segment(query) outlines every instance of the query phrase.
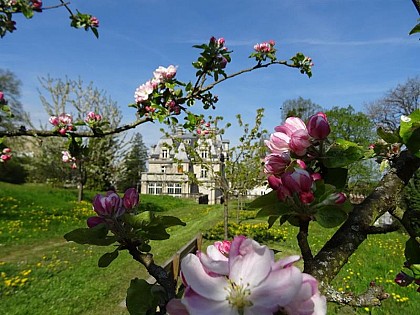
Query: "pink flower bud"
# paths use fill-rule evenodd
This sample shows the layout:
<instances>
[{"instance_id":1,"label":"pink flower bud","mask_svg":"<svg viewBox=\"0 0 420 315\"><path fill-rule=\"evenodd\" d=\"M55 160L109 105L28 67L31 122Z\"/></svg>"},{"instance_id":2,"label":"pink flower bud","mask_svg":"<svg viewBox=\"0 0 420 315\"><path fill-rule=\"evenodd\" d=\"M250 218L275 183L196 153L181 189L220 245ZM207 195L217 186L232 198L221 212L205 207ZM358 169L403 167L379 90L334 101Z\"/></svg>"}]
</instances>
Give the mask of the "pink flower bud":
<instances>
[{"instance_id":1,"label":"pink flower bud","mask_svg":"<svg viewBox=\"0 0 420 315\"><path fill-rule=\"evenodd\" d=\"M284 173L281 177L282 182L284 186L285 186L292 192L300 193L303 192L310 192L312 187L313 181L313 180L310 174L305 170L299 168L295 168L294 172L290 173Z\"/></svg>"},{"instance_id":2,"label":"pink flower bud","mask_svg":"<svg viewBox=\"0 0 420 315\"><path fill-rule=\"evenodd\" d=\"M134 188L130 188L126 190L124 195L123 198L123 204L125 209L128 210L133 208L137 206L139 202L139 195L136 189Z\"/></svg>"},{"instance_id":3,"label":"pink flower bud","mask_svg":"<svg viewBox=\"0 0 420 315\"><path fill-rule=\"evenodd\" d=\"M99 27L99 20L95 17L92 16L90 19L90 25L93 27Z\"/></svg>"},{"instance_id":4,"label":"pink flower bud","mask_svg":"<svg viewBox=\"0 0 420 315\"><path fill-rule=\"evenodd\" d=\"M93 204L94 211L101 217L111 217L109 216L118 217L125 213L123 206L123 202L121 198L115 193L110 190L105 197L99 194L94 197Z\"/></svg>"},{"instance_id":5,"label":"pink flower bud","mask_svg":"<svg viewBox=\"0 0 420 315\"><path fill-rule=\"evenodd\" d=\"M265 157L264 166L264 172L267 174L275 175L279 175L283 174L286 169L289 165L291 161L290 156L288 153L289 152L285 152L281 154L269 154L269 155Z\"/></svg>"},{"instance_id":6,"label":"pink flower bud","mask_svg":"<svg viewBox=\"0 0 420 315\"><path fill-rule=\"evenodd\" d=\"M55 125L53 126L57 126L59 123L58 117L54 116L51 116L49 119L50 124Z\"/></svg>"},{"instance_id":7,"label":"pink flower bud","mask_svg":"<svg viewBox=\"0 0 420 315\"><path fill-rule=\"evenodd\" d=\"M104 218L96 216L92 216L94 217L89 217L87 220L87 226L90 228L95 227L97 225L105 222Z\"/></svg>"},{"instance_id":8,"label":"pink flower bud","mask_svg":"<svg viewBox=\"0 0 420 315\"><path fill-rule=\"evenodd\" d=\"M310 117L307 124L307 128L309 135L318 140L322 140L327 138L327 137L330 133L330 126L327 120L325 113L321 112L318 113Z\"/></svg>"},{"instance_id":9,"label":"pink flower bud","mask_svg":"<svg viewBox=\"0 0 420 315\"><path fill-rule=\"evenodd\" d=\"M9 148L4 148L2 152L3 154L7 154L11 153L11 149Z\"/></svg>"},{"instance_id":10,"label":"pink flower bud","mask_svg":"<svg viewBox=\"0 0 420 315\"><path fill-rule=\"evenodd\" d=\"M414 279L410 276L403 272L399 272L394 280L395 284L396 283L400 286L405 287L412 283Z\"/></svg>"},{"instance_id":11,"label":"pink flower bud","mask_svg":"<svg viewBox=\"0 0 420 315\"><path fill-rule=\"evenodd\" d=\"M0 93L0 102L4 101L4 94L1 90Z\"/></svg>"},{"instance_id":12,"label":"pink flower bud","mask_svg":"<svg viewBox=\"0 0 420 315\"><path fill-rule=\"evenodd\" d=\"M322 178L321 174L319 173L312 173L311 176L313 180L314 181L321 180Z\"/></svg>"},{"instance_id":13,"label":"pink flower bud","mask_svg":"<svg viewBox=\"0 0 420 315\"><path fill-rule=\"evenodd\" d=\"M302 129L301 129L294 132L293 133L290 138L289 146L290 148L296 155L301 156L305 155L306 153L307 148L311 145L310 139L307 131Z\"/></svg>"},{"instance_id":14,"label":"pink flower bud","mask_svg":"<svg viewBox=\"0 0 420 315\"><path fill-rule=\"evenodd\" d=\"M298 159L297 158L296 163L300 168L305 169L307 168L306 163L302 160Z\"/></svg>"},{"instance_id":15,"label":"pink flower bud","mask_svg":"<svg viewBox=\"0 0 420 315\"><path fill-rule=\"evenodd\" d=\"M223 255L228 256L230 251L231 244L232 242L228 240L223 240L225 241L218 241L214 242L214 245Z\"/></svg>"},{"instance_id":16,"label":"pink flower bud","mask_svg":"<svg viewBox=\"0 0 420 315\"><path fill-rule=\"evenodd\" d=\"M347 195L342 192L340 192L335 194L335 203L338 204L343 204L347 199Z\"/></svg>"},{"instance_id":17,"label":"pink flower bud","mask_svg":"<svg viewBox=\"0 0 420 315\"><path fill-rule=\"evenodd\" d=\"M0 158L1 162L6 162L10 160L12 156L9 154L4 154L0 156Z\"/></svg>"},{"instance_id":18,"label":"pink flower bud","mask_svg":"<svg viewBox=\"0 0 420 315\"><path fill-rule=\"evenodd\" d=\"M306 204L310 204L315 198L313 193L311 192L302 192L299 194L299 198L302 203Z\"/></svg>"},{"instance_id":19,"label":"pink flower bud","mask_svg":"<svg viewBox=\"0 0 420 315\"><path fill-rule=\"evenodd\" d=\"M67 131L67 129L61 128L63 129L59 129L58 131L61 135L65 135Z\"/></svg>"},{"instance_id":20,"label":"pink flower bud","mask_svg":"<svg viewBox=\"0 0 420 315\"><path fill-rule=\"evenodd\" d=\"M281 179L273 175L269 176L267 177L269 178L267 178L269 186L274 190L277 190L282 184Z\"/></svg>"}]
</instances>

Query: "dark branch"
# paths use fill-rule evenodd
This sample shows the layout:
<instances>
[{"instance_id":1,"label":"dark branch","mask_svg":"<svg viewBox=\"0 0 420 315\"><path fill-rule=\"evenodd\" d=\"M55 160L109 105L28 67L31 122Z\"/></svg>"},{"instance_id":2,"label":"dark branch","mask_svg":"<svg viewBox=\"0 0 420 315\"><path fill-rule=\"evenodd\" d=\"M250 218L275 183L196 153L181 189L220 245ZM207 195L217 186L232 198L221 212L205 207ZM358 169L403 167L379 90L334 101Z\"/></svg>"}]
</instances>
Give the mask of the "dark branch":
<instances>
[{"instance_id":1,"label":"dark branch","mask_svg":"<svg viewBox=\"0 0 420 315\"><path fill-rule=\"evenodd\" d=\"M387 211L393 213L397 207L401 192L408 180L420 166L420 159L413 156L406 150L394 161L393 167L388 174L384 176L379 185L361 204L355 205L347 220L326 243L309 264L305 264L304 271L312 275L322 282L326 286L336 276L343 266L347 263L349 258L366 239L375 220Z\"/></svg>"},{"instance_id":2,"label":"dark branch","mask_svg":"<svg viewBox=\"0 0 420 315\"><path fill-rule=\"evenodd\" d=\"M420 0L412 0L413 3L416 8L419 15L420 15Z\"/></svg>"},{"instance_id":3,"label":"dark branch","mask_svg":"<svg viewBox=\"0 0 420 315\"><path fill-rule=\"evenodd\" d=\"M379 226L371 226L366 230L367 234L384 234L392 232L394 232L400 229L400 225L394 222L395 223L390 224L386 224Z\"/></svg>"},{"instance_id":4,"label":"dark branch","mask_svg":"<svg viewBox=\"0 0 420 315\"><path fill-rule=\"evenodd\" d=\"M309 220L305 219L300 219L299 222L299 231L297 235L297 239L299 247L301 251L305 266L311 262L313 258L313 253L312 255L311 249L308 242L308 236Z\"/></svg>"}]
</instances>

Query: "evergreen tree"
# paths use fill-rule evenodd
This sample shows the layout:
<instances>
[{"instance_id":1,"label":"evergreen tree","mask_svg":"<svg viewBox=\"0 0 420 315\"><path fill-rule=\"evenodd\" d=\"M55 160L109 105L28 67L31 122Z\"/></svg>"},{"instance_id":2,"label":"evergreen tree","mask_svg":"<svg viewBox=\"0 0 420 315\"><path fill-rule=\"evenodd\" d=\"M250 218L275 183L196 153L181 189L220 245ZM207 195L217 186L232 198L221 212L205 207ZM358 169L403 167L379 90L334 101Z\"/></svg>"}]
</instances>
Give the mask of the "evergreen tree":
<instances>
[{"instance_id":1,"label":"evergreen tree","mask_svg":"<svg viewBox=\"0 0 420 315\"><path fill-rule=\"evenodd\" d=\"M117 182L117 186L119 191L124 191L129 188L132 187L139 189L140 185L141 177L141 173L146 171L147 149L143 141L142 135L140 133L136 133L130 140L131 146L122 163L122 168L120 177Z\"/></svg>"}]
</instances>

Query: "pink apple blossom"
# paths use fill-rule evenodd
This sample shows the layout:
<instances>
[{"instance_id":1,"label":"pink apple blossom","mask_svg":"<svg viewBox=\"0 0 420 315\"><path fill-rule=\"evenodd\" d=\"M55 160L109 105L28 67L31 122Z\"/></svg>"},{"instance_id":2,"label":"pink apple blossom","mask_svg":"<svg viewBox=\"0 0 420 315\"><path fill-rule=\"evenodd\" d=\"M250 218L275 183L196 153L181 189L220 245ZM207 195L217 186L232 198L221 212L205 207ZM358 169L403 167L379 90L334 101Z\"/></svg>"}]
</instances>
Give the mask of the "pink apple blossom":
<instances>
[{"instance_id":1,"label":"pink apple blossom","mask_svg":"<svg viewBox=\"0 0 420 315\"><path fill-rule=\"evenodd\" d=\"M287 167L290 165L291 161L290 156L288 152L285 152L281 154L270 154L265 157L264 164L264 171L266 174L273 175L278 175L278 176L284 173Z\"/></svg>"},{"instance_id":2,"label":"pink apple blossom","mask_svg":"<svg viewBox=\"0 0 420 315\"><path fill-rule=\"evenodd\" d=\"M168 303L167 310L170 315L202 315L227 314L231 315L248 314L271 315L280 310L288 307L292 310L298 310L297 315L310 314L318 315L325 314L325 299L317 297L318 292L316 280L304 274L292 264L300 258L293 256L275 262L273 253L267 246L262 246L253 240L242 236L236 236L232 242L228 257L224 256L213 244L207 250L207 254L201 253L197 256L192 254L187 255L181 262L181 268L182 278L186 286L184 297L180 301L176 300ZM302 310L298 309L299 305L303 306Z\"/></svg>"},{"instance_id":3,"label":"pink apple blossom","mask_svg":"<svg viewBox=\"0 0 420 315\"><path fill-rule=\"evenodd\" d=\"M290 117L286 119L285 123L279 126L275 127L276 132L270 135L270 140L265 140L265 144L268 146L272 153L280 153L288 151L293 151L296 155L301 156L305 155L307 149L311 144L309 135L307 131L306 126L303 121L299 118L295 117Z\"/></svg>"},{"instance_id":4,"label":"pink apple blossom","mask_svg":"<svg viewBox=\"0 0 420 315\"><path fill-rule=\"evenodd\" d=\"M11 149L7 147L3 149L2 152L3 154L7 154L11 153Z\"/></svg>"},{"instance_id":5,"label":"pink apple blossom","mask_svg":"<svg viewBox=\"0 0 420 315\"><path fill-rule=\"evenodd\" d=\"M151 81L147 81L147 82L139 86L136 90L134 96L136 103L141 103L147 100L148 100L149 96L153 91L154 89L153 85Z\"/></svg>"},{"instance_id":6,"label":"pink apple blossom","mask_svg":"<svg viewBox=\"0 0 420 315\"><path fill-rule=\"evenodd\" d=\"M125 213L125 209L123 207L123 200L116 193L112 191L108 191L105 196L99 194L94 197L93 204L93 208L96 213L101 217L118 217Z\"/></svg>"},{"instance_id":7,"label":"pink apple blossom","mask_svg":"<svg viewBox=\"0 0 420 315\"><path fill-rule=\"evenodd\" d=\"M324 112L320 112L310 117L307 124L307 128L309 135L315 139L319 140L323 140L327 138L327 137L330 133L330 126L328 122L327 117Z\"/></svg>"},{"instance_id":8,"label":"pink apple blossom","mask_svg":"<svg viewBox=\"0 0 420 315\"><path fill-rule=\"evenodd\" d=\"M50 124L55 125L53 126L58 126L59 122L58 117L56 116L51 116L49 119Z\"/></svg>"},{"instance_id":9,"label":"pink apple blossom","mask_svg":"<svg viewBox=\"0 0 420 315\"><path fill-rule=\"evenodd\" d=\"M130 188L126 190L122 199L123 201L123 205L126 210L129 210L137 206L139 202L139 194L135 188Z\"/></svg>"},{"instance_id":10,"label":"pink apple blossom","mask_svg":"<svg viewBox=\"0 0 420 315\"><path fill-rule=\"evenodd\" d=\"M90 19L90 25L93 27L99 27L99 21L96 17L92 16Z\"/></svg>"},{"instance_id":11,"label":"pink apple blossom","mask_svg":"<svg viewBox=\"0 0 420 315\"><path fill-rule=\"evenodd\" d=\"M313 180L310 174L305 170L299 168L295 168L293 172L289 172L285 173L281 176L281 178L283 185L287 187L290 191L299 193L304 192L311 192L312 184L313 184Z\"/></svg>"},{"instance_id":12,"label":"pink apple blossom","mask_svg":"<svg viewBox=\"0 0 420 315\"><path fill-rule=\"evenodd\" d=\"M214 245L223 255L228 256L230 251L231 244L232 242L228 240L223 240L225 241L216 241L214 244Z\"/></svg>"},{"instance_id":13,"label":"pink apple blossom","mask_svg":"<svg viewBox=\"0 0 420 315\"><path fill-rule=\"evenodd\" d=\"M160 66L153 72L154 78L157 82L161 82L159 83L165 82L175 77L177 71L177 67L171 65L166 68L161 66Z\"/></svg>"}]
</instances>

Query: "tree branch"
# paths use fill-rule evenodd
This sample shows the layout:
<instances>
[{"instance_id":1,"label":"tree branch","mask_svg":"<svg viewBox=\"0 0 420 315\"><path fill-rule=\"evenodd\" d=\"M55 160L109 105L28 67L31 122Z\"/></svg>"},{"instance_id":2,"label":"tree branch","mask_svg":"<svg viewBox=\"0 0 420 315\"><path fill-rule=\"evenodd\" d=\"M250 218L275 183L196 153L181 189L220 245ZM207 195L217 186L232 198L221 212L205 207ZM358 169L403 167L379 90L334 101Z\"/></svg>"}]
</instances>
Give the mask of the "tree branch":
<instances>
[{"instance_id":1,"label":"tree branch","mask_svg":"<svg viewBox=\"0 0 420 315\"><path fill-rule=\"evenodd\" d=\"M372 231L371 226L377 218L387 211L393 213L397 205L401 191L414 173L420 166L420 159L412 155L407 151L403 151L397 159L393 162L393 167L388 174L384 176L379 185L361 204L355 205L347 220L327 242L310 263L305 264L304 272L309 273L321 281L324 286L328 284L336 276L343 266L347 263L349 258L366 239L368 234Z\"/></svg>"},{"instance_id":2,"label":"tree branch","mask_svg":"<svg viewBox=\"0 0 420 315\"><path fill-rule=\"evenodd\" d=\"M420 16L420 0L412 0L412 1L414 5L417 10L417 11Z\"/></svg>"},{"instance_id":3,"label":"tree branch","mask_svg":"<svg viewBox=\"0 0 420 315\"><path fill-rule=\"evenodd\" d=\"M117 134L128 130L133 129L142 124L149 121L154 121L150 118L146 117L136 120L135 122L121 126L111 130L102 132L96 132L92 131L86 132L71 132L72 136L76 137L91 138L100 138L108 135ZM0 137L5 137L3 136L12 137L26 136L39 137L67 137L62 135L54 131L40 130L31 129L33 130L26 130L25 128L21 128L18 130L5 131L0 131Z\"/></svg>"},{"instance_id":4,"label":"tree branch","mask_svg":"<svg viewBox=\"0 0 420 315\"><path fill-rule=\"evenodd\" d=\"M313 258L313 253L312 255L311 249L308 242L308 234L309 223L310 221L306 219L300 219L299 222L299 231L297 235L297 239L300 250L301 250L302 256L305 266L311 262Z\"/></svg>"}]
</instances>

